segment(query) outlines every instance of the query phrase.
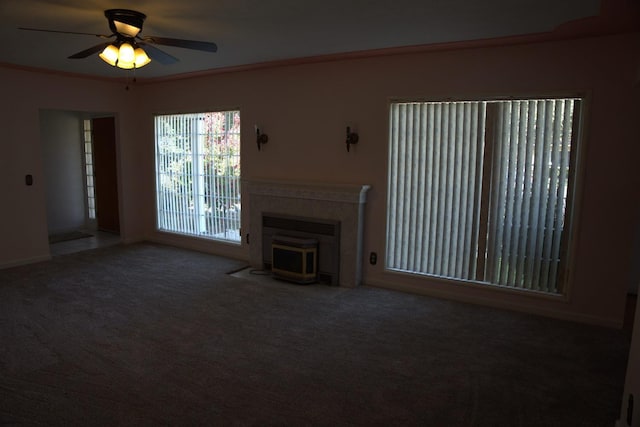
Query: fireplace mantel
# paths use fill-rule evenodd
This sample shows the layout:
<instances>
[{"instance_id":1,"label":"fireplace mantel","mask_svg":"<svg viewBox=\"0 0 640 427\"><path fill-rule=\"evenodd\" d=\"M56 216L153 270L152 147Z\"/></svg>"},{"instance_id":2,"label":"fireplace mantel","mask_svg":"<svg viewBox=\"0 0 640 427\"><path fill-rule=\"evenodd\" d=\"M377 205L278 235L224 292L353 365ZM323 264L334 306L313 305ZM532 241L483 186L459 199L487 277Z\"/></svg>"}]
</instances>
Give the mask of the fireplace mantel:
<instances>
[{"instance_id":1,"label":"fireplace mantel","mask_svg":"<svg viewBox=\"0 0 640 427\"><path fill-rule=\"evenodd\" d=\"M362 266L364 206L369 185L335 184L265 180L256 179L243 182L249 194L250 230L250 262L253 267L262 269L262 213L272 213L309 218L340 221L341 226L340 245L340 286L353 287L361 284Z\"/></svg>"},{"instance_id":2,"label":"fireplace mantel","mask_svg":"<svg viewBox=\"0 0 640 427\"><path fill-rule=\"evenodd\" d=\"M299 199L320 200L347 203L366 203L366 194L370 186L366 185L341 184L309 183L282 181L252 180L247 182L250 194Z\"/></svg>"}]
</instances>

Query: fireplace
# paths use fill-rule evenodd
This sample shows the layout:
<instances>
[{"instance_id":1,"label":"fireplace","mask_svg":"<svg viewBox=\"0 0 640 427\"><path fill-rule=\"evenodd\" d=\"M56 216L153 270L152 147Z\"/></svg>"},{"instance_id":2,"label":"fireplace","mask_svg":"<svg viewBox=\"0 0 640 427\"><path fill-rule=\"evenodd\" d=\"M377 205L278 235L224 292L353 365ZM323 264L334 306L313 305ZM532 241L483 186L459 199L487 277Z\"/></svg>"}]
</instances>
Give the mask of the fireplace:
<instances>
[{"instance_id":1,"label":"fireplace","mask_svg":"<svg viewBox=\"0 0 640 427\"><path fill-rule=\"evenodd\" d=\"M274 262L272 254L273 243L288 238L311 239L317 242L317 280L321 283L339 285L340 239L340 221L315 218L298 217L273 213L262 213L262 251L263 267L271 270Z\"/></svg>"},{"instance_id":2,"label":"fireplace","mask_svg":"<svg viewBox=\"0 0 640 427\"><path fill-rule=\"evenodd\" d=\"M315 283L318 279L318 241L315 239L309 239L293 237L285 235L277 235L273 237L271 245L271 262L269 263L273 277L280 279L294 282L300 284L306 284Z\"/></svg>"},{"instance_id":3,"label":"fireplace","mask_svg":"<svg viewBox=\"0 0 640 427\"><path fill-rule=\"evenodd\" d=\"M320 281L341 286L354 287L360 284L362 275L364 208L369 185L331 184L260 180L245 181L249 194L250 231L250 262L253 268L270 267L271 257L271 241L275 235L318 240L318 276Z\"/></svg>"}]
</instances>

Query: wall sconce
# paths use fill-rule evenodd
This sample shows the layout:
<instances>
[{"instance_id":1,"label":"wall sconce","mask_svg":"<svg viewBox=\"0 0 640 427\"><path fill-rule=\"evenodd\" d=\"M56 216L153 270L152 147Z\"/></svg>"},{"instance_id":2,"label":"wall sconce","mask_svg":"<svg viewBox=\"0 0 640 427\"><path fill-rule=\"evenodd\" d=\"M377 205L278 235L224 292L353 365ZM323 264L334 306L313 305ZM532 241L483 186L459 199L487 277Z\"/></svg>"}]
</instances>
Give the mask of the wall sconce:
<instances>
[{"instance_id":1,"label":"wall sconce","mask_svg":"<svg viewBox=\"0 0 640 427\"><path fill-rule=\"evenodd\" d=\"M268 141L268 135L265 134L260 132L260 130L257 125L255 126L257 141L257 145L259 152L261 149L261 145L266 144Z\"/></svg>"},{"instance_id":2,"label":"wall sconce","mask_svg":"<svg viewBox=\"0 0 640 427\"><path fill-rule=\"evenodd\" d=\"M355 132L351 132L351 128L347 125L346 132L346 146L348 153L350 150L350 146L353 144L357 144L359 139L359 135Z\"/></svg>"}]
</instances>

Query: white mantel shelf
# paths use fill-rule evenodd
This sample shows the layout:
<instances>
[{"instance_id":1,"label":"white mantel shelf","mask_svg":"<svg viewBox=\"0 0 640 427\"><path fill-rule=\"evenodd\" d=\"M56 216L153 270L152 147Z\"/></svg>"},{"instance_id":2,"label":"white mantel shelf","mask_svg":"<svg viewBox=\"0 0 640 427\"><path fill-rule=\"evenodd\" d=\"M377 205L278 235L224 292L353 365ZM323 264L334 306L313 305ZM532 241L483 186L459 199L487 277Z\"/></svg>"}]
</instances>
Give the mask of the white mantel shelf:
<instances>
[{"instance_id":1,"label":"white mantel shelf","mask_svg":"<svg viewBox=\"0 0 640 427\"><path fill-rule=\"evenodd\" d=\"M249 194L301 199L320 200L350 203L366 203L366 195L370 185L338 184L317 183L309 182L277 181L268 180L247 180Z\"/></svg>"},{"instance_id":2,"label":"white mantel shelf","mask_svg":"<svg viewBox=\"0 0 640 427\"><path fill-rule=\"evenodd\" d=\"M242 181L249 195L250 229L251 241L249 253L251 265L256 268L262 268L262 217L264 213L277 214L339 221L341 225L340 242L340 286L353 287L361 285L363 240L364 208L369 185L319 183L313 182L283 181L254 179Z\"/></svg>"}]
</instances>

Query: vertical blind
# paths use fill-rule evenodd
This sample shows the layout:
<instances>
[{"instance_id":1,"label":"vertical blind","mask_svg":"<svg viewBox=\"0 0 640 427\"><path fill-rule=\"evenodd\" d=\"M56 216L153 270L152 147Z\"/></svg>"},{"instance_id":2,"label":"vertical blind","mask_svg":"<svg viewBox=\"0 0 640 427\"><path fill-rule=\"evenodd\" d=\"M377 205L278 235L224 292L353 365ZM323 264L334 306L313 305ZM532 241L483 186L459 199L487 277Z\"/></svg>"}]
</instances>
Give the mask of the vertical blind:
<instances>
[{"instance_id":1,"label":"vertical blind","mask_svg":"<svg viewBox=\"0 0 640 427\"><path fill-rule=\"evenodd\" d=\"M404 271L558 293L557 279L566 235L564 231L571 163L571 143L577 99L554 99L550 100L393 103L390 108L390 129L386 268Z\"/></svg>"},{"instance_id":2,"label":"vertical blind","mask_svg":"<svg viewBox=\"0 0 640 427\"><path fill-rule=\"evenodd\" d=\"M475 272L476 257L473 249L477 243L478 229L477 225L480 199L478 174L482 171L482 141L485 109L483 103L463 102L457 103L415 103L393 104L391 108L391 139L388 211L388 236L387 265L392 268L471 280Z\"/></svg>"},{"instance_id":3,"label":"vertical blind","mask_svg":"<svg viewBox=\"0 0 640 427\"><path fill-rule=\"evenodd\" d=\"M240 242L240 116L238 111L219 112L155 116L156 156L157 221L159 230L202 236L231 241Z\"/></svg>"},{"instance_id":4,"label":"vertical blind","mask_svg":"<svg viewBox=\"0 0 640 427\"><path fill-rule=\"evenodd\" d=\"M554 293L558 291L556 282L560 261L568 188L573 120L575 99L500 102L496 104L497 110L492 185L493 190L489 221L486 280L493 283L546 291Z\"/></svg>"}]
</instances>

